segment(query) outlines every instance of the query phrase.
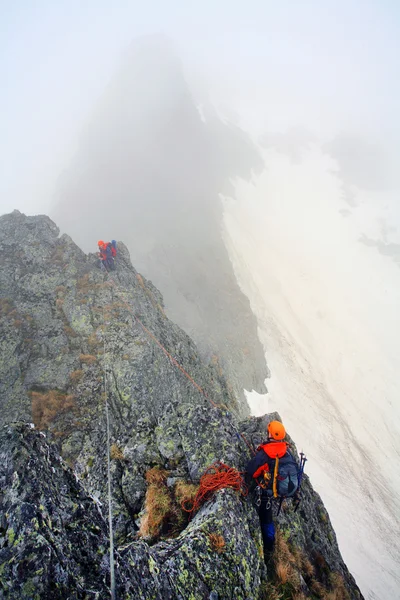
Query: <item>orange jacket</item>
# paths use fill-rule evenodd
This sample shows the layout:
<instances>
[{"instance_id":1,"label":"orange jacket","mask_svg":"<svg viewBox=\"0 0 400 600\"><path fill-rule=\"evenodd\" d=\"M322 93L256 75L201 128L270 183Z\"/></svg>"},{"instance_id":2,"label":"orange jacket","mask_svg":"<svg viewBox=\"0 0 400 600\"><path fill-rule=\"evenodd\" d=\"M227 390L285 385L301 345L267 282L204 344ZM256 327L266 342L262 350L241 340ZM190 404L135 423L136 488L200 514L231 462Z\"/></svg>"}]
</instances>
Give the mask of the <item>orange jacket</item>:
<instances>
[{"instance_id":1,"label":"orange jacket","mask_svg":"<svg viewBox=\"0 0 400 600\"><path fill-rule=\"evenodd\" d=\"M98 254L101 260L107 260L106 249L106 245L104 244L103 246L99 247L99 252Z\"/></svg>"},{"instance_id":2,"label":"orange jacket","mask_svg":"<svg viewBox=\"0 0 400 600\"><path fill-rule=\"evenodd\" d=\"M271 441L260 445L257 449L256 455L250 462L246 470L251 477L255 479L261 476L265 472L271 471L268 463L268 459L282 458L286 454L288 443L281 441Z\"/></svg>"}]
</instances>

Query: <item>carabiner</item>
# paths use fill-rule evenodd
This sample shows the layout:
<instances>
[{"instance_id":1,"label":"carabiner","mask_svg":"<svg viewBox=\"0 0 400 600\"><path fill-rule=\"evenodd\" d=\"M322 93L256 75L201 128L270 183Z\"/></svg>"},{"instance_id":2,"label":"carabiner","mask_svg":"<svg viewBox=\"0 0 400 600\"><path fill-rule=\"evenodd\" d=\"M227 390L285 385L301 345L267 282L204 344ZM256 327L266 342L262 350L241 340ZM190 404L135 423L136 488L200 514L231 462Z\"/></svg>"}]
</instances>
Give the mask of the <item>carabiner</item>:
<instances>
[{"instance_id":1,"label":"carabiner","mask_svg":"<svg viewBox=\"0 0 400 600\"><path fill-rule=\"evenodd\" d=\"M257 486L255 492L256 492L256 496L255 503L256 507L259 508L261 504L261 490L260 486Z\"/></svg>"}]
</instances>

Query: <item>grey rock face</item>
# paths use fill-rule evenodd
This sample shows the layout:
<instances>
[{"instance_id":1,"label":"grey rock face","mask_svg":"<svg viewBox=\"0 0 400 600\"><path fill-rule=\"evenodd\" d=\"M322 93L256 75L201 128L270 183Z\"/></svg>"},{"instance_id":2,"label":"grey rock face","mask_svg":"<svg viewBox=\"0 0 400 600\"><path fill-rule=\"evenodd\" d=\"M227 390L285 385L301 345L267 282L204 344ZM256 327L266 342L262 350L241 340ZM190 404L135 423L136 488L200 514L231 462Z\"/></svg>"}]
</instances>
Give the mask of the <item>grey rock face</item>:
<instances>
[{"instance_id":1,"label":"grey rock face","mask_svg":"<svg viewBox=\"0 0 400 600\"><path fill-rule=\"evenodd\" d=\"M220 194L233 195L231 181L237 178L251 179L252 173L264 169L263 161L248 135L238 127L221 120L216 113L209 110L205 123L201 118L184 76L183 69L170 44L163 36L150 36L134 41L124 63L106 89L84 129L76 156L66 168L57 193L52 215L63 230L72 235L81 247L90 252L97 238L87 233L108 231L126 243L138 269L162 290L169 316L193 338L206 362L217 362L216 369L223 369L237 396L244 400L243 389L265 392L264 380L268 375L263 348L258 338L256 321L247 298L239 289L222 236L222 208Z\"/></svg>"},{"instance_id":2,"label":"grey rock face","mask_svg":"<svg viewBox=\"0 0 400 600\"><path fill-rule=\"evenodd\" d=\"M118 598L168 599L230 598L248 600L261 598L266 579L257 514L249 500L228 489L219 492L171 537L163 535L161 540L137 539L137 527L142 522L148 470L158 466L168 472L167 493L172 493L178 481L195 482L216 459L242 470L250 456L237 433L237 402L217 370L203 364L191 339L166 317L159 292L133 269L126 247L120 242L116 272L111 277L98 269L95 255L86 256L67 235L59 237L57 227L46 217L27 217L16 212L0 218L0 352L1 356L0 435L0 599L107 598L109 590L107 507L105 392L110 410L112 499ZM281 526L311 560L319 552L331 570L343 574L351 598L357 598L355 584L342 561L330 523L319 497L306 479L304 502L295 517L281 515ZM263 421L252 419L240 425L247 433L261 435ZM177 361L193 380L188 379L173 361ZM212 544L213 535L219 536L220 548Z\"/></svg>"},{"instance_id":3,"label":"grey rock face","mask_svg":"<svg viewBox=\"0 0 400 600\"><path fill-rule=\"evenodd\" d=\"M3 426L0 432L0 477L2 493L0 499L1 522L0 565L0 597L13 599L88 598L105 598L108 594L106 579L109 568L107 561L107 542L105 521L95 504L84 491L70 469L65 466L61 459L43 435L33 430L25 424Z\"/></svg>"}]
</instances>

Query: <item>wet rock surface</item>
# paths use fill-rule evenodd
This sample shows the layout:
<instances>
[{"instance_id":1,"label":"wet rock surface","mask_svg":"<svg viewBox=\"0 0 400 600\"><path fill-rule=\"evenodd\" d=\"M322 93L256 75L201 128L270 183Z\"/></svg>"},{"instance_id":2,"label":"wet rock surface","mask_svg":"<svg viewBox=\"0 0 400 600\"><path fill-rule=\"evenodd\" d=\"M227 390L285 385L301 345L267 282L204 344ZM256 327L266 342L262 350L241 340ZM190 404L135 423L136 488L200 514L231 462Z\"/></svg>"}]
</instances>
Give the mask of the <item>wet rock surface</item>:
<instances>
[{"instance_id":1,"label":"wet rock surface","mask_svg":"<svg viewBox=\"0 0 400 600\"><path fill-rule=\"evenodd\" d=\"M157 539L138 538L148 484L145 473L156 466L167 471L170 489L178 482L197 482L206 468L217 459L243 471L250 454L237 432L240 428L250 436L261 436L265 422L253 418L238 425L238 403L218 369L203 364L193 341L166 317L162 298L156 288L133 269L126 247L120 243L116 271L110 276L98 269L96 256L86 255L46 217L26 217L16 211L0 218L0 370L0 516L0 599L101 598L109 597L110 573L108 549L105 397L109 404L111 435L111 467L117 598L250 599L262 598L268 578L262 555L258 516L250 500L231 490L220 491L171 537L166 531ZM306 478L302 506L295 515L283 512L279 518L282 529L313 561L319 552L329 569L343 574L351 598L358 598L355 585L342 560L329 519L321 501ZM176 360L202 389L204 394L176 367ZM218 536L220 546L212 545L213 535Z\"/></svg>"}]
</instances>

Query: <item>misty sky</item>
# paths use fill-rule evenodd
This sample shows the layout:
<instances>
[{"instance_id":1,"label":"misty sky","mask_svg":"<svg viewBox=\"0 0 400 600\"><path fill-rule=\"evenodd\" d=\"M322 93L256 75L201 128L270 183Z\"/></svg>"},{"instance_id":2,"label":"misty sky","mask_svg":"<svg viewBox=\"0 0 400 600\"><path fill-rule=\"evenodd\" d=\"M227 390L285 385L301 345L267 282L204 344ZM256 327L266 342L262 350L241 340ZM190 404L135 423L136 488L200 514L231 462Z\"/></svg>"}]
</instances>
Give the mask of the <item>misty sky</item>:
<instances>
[{"instance_id":1,"label":"misty sky","mask_svg":"<svg viewBox=\"0 0 400 600\"><path fill-rule=\"evenodd\" d=\"M237 113L243 126L258 134L271 130L283 131L292 126L304 127L325 138L347 130L385 140L391 148L397 145L400 135L398 108L400 104L400 5L396 0L376 1L313 0L274 2L266 0L204 0L195 3L175 0L141 3L130 0L104 1L0 0L0 78L2 90L0 98L0 214L17 208L30 213L48 210L59 173L66 167L79 139L80 130L133 37L147 33L164 32L172 37L183 60L191 87L202 101L211 101L228 112Z\"/></svg>"}]
</instances>

